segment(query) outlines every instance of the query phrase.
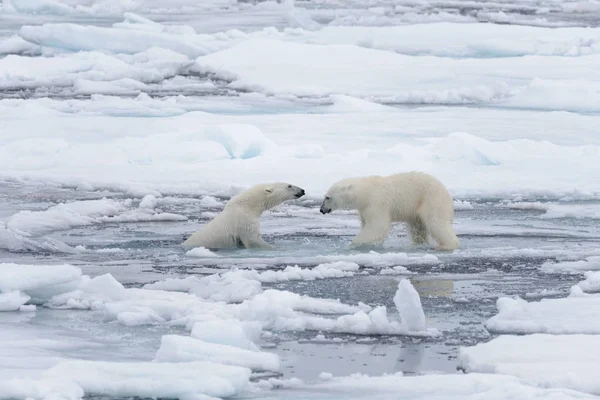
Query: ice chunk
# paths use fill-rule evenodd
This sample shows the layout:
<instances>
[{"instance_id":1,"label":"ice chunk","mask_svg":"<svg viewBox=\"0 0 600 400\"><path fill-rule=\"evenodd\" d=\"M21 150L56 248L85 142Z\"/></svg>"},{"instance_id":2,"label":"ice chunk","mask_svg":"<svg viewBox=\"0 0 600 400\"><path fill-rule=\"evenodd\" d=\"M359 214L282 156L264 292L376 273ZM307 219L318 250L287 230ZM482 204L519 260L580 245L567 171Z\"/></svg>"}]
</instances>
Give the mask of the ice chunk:
<instances>
[{"instance_id":1,"label":"ice chunk","mask_svg":"<svg viewBox=\"0 0 600 400\"><path fill-rule=\"evenodd\" d=\"M55 230L68 229L75 226L83 226L93 224L94 218L102 216L113 216L124 210L124 205L114 200L106 199L97 200L77 201L69 203L62 203L52 207L44 211L22 211L9 218L6 224L7 228L11 229L17 232L34 235L38 235L50 232Z\"/></svg>"},{"instance_id":2,"label":"ice chunk","mask_svg":"<svg viewBox=\"0 0 600 400\"><path fill-rule=\"evenodd\" d=\"M584 273L586 279L578 283L578 285L583 291L588 292L600 292L600 271L588 271Z\"/></svg>"},{"instance_id":3,"label":"ice chunk","mask_svg":"<svg viewBox=\"0 0 600 400\"><path fill-rule=\"evenodd\" d=\"M257 281L247 279L239 274L231 273L226 273L221 275L215 274L200 278L191 276L181 279L170 278L165 280L145 285L144 288L149 289L175 291L184 291L189 292L204 299L215 301L238 302L248 299L261 292L261 283Z\"/></svg>"},{"instance_id":4,"label":"ice chunk","mask_svg":"<svg viewBox=\"0 0 600 400\"><path fill-rule=\"evenodd\" d=\"M359 311L353 314L341 316L335 319L312 316L296 316L288 317L284 315L278 318L275 322L275 329L280 330L290 330L294 331L313 330L325 332L345 333L359 335L398 335L421 336L434 336L439 335L438 331L434 329L424 330L418 331L412 330L400 322L389 319L385 305L375 308L369 312Z\"/></svg>"},{"instance_id":5,"label":"ice chunk","mask_svg":"<svg viewBox=\"0 0 600 400\"><path fill-rule=\"evenodd\" d=\"M249 368L256 371L271 371L278 372L280 366L279 357L275 354L264 352L248 350L228 345L208 342L190 337L174 335L164 335L161 340L161 345L156 354L156 360L161 362L165 361L172 362L206 361Z\"/></svg>"},{"instance_id":6,"label":"ice chunk","mask_svg":"<svg viewBox=\"0 0 600 400\"><path fill-rule=\"evenodd\" d=\"M142 208L148 208L153 209L157 206L158 202L157 198L155 196L151 195L146 195L140 202L139 207Z\"/></svg>"},{"instance_id":7,"label":"ice chunk","mask_svg":"<svg viewBox=\"0 0 600 400\"><path fill-rule=\"evenodd\" d=\"M258 339L263 327L258 322L244 322L234 319L224 320L220 319L210 320L197 322L193 327L190 336L194 338L202 340L206 342L232 346L247 350L255 351L259 351L259 347L252 341Z\"/></svg>"},{"instance_id":8,"label":"ice chunk","mask_svg":"<svg viewBox=\"0 0 600 400\"><path fill-rule=\"evenodd\" d=\"M129 78L122 78L110 82L96 81L84 79L76 79L73 85L73 91L78 94L86 94L90 95L99 94L126 95L135 95L148 89L147 85L137 80Z\"/></svg>"},{"instance_id":9,"label":"ice chunk","mask_svg":"<svg viewBox=\"0 0 600 400\"><path fill-rule=\"evenodd\" d=\"M208 362L158 363L160 362L112 362L90 361L67 361L60 363L44 373L44 378L76 383L85 391L86 395L92 395L116 397L167 398L178 398L184 400L198 399L200 395L216 397L230 397L241 393L249 384L250 370L246 368L231 366Z\"/></svg>"},{"instance_id":10,"label":"ice chunk","mask_svg":"<svg viewBox=\"0 0 600 400\"><path fill-rule=\"evenodd\" d=\"M397 110L395 108L367 101L359 98L342 95L331 95L330 97L333 102L332 106L328 107L328 111L333 112L351 113L354 112L393 112Z\"/></svg>"},{"instance_id":11,"label":"ice chunk","mask_svg":"<svg viewBox=\"0 0 600 400\"><path fill-rule=\"evenodd\" d=\"M600 356L600 336L594 335L560 335L535 334L523 336L500 336L486 343L480 343L473 347L461 348L460 353L460 365L468 372L474 372L493 373L505 375L512 375L532 385L545 388L567 388L596 395L600 394L600 383L597 378L596 367L597 361Z\"/></svg>"},{"instance_id":12,"label":"ice chunk","mask_svg":"<svg viewBox=\"0 0 600 400\"><path fill-rule=\"evenodd\" d=\"M381 275L406 275L411 274L413 273L406 268L407 267L399 266L394 266L396 267L386 268L382 268L379 273Z\"/></svg>"},{"instance_id":13,"label":"ice chunk","mask_svg":"<svg viewBox=\"0 0 600 400\"><path fill-rule=\"evenodd\" d=\"M23 26L19 33L22 38L29 42L48 47L53 47L75 51L84 51L99 50L114 53L120 53L133 54L142 52L154 47L162 48L194 58L208 53L208 49L200 47L180 36L171 34L118 28L110 28L87 25L80 25L69 23L61 24L46 24L38 26Z\"/></svg>"},{"instance_id":14,"label":"ice chunk","mask_svg":"<svg viewBox=\"0 0 600 400\"><path fill-rule=\"evenodd\" d=\"M216 208L224 206L221 202L214 197L210 196L203 196L200 200L199 204L200 203L203 207L210 208Z\"/></svg>"},{"instance_id":15,"label":"ice chunk","mask_svg":"<svg viewBox=\"0 0 600 400\"><path fill-rule=\"evenodd\" d=\"M27 295L17 290L13 290L15 291L0 292L0 311L15 311L20 309L26 302L30 300L30 296Z\"/></svg>"},{"instance_id":16,"label":"ice chunk","mask_svg":"<svg viewBox=\"0 0 600 400\"><path fill-rule=\"evenodd\" d=\"M80 288L84 293L91 295L98 295L104 299L117 300L123 299L125 295L125 289L122 284L117 281L111 274L103 274L105 275L98 276L82 284Z\"/></svg>"},{"instance_id":17,"label":"ice chunk","mask_svg":"<svg viewBox=\"0 0 600 400\"><path fill-rule=\"evenodd\" d=\"M485 325L488 330L501 333L516 333L520 334L531 333L574 334L580 333L593 334L600 334L600 319L593 317L600 312L600 297L589 295L581 297L575 296L558 299L543 299L538 302L527 302L521 299L501 298L497 300L498 314L486 321Z\"/></svg>"},{"instance_id":18,"label":"ice chunk","mask_svg":"<svg viewBox=\"0 0 600 400\"><path fill-rule=\"evenodd\" d=\"M359 270L359 265L353 262L341 261L336 262L320 264L312 269L288 266L281 271L267 271L259 273L255 271L240 271L246 278L253 279L263 282L275 282L301 280L311 280L333 278L348 277L353 276L355 272Z\"/></svg>"},{"instance_id":19,"label":"ice chunk","mask_svg":"<svg viewBox=\"0 0 600 400\"><path fill-rule=\"evenodd\" d=\"M186 252L186 255L192 257L202 258L211 257L220 257L217 254L203 247L196 247Z\"/></svg>"},{"instance_id":20,"label":"ice chunk","mask_svg":"<svg viewBox=\"0 0 600 400\"><path fill-rule=\"evenodd\" d=\"M551 273L571 273L575 274L580 273L584 271L596 270L600 269L600 256L593 256L588 258L585 260L572 261L552 262L546 262L542 264L541 269L542 272Z\"/></svg>"},{"instance_id":21,"label":"ice chunk","mask_svg":"<svg viewBox=\"0 0 600 400\"><path fill-rule=\"evenodd\" d=\"M408 279L403 279L398 283L398 288L393 300L403 322L408 330L416 332L425 331L426 329L426 325L424 312L422 308L419 294L414 288Z\"/></svg>"},{"instance_id":22,"label":"ice chunk","mask_svg":"<svg viewBox=\"0 0 600 400\"><path fill-rule=\"evenodd\" d=\"M12 36L10 39L0 40L0 55L11 54L16 54L37 55L40 51L39 46L37 46L24 40L18 36Z\"/></svg>"},{"instance_id":23,"label":"ice chunk","mask_svg":"<svg viewBox=\"0 0 600 400\"><path fill-rule=\"evenodd\" d=\"M69 292L77 289L82 281L81 269L70 265L33 265L2 263L0 266L0 292L19 291L31 297L34 302L43 302L58 294Z\"/></svg>"},{"instance_id":24,"label":"ice chunk","mask_svg":"<svg viewBox=\"0 0 600 400\"><path fill-rule=\"evenodd\" d=\"M300 387L286 394L286 400L297 400L309 398L319 400L323 400L335 398L387 400L391 398L429 400L439 399L466 400L491 399L498 400L532 399L536 398L554 400L594 399L594 396L564 388L549 389L532 386L512 376L481 374L475 373L463 375L457 374L430 374L415 376L403 377L401 372L393 375L371 376L357 374L341 377L334 377L326 381Z\"/></svg>"},{"instance_id":25,"label":"ice chunk","mask_svg":"<svg viewBox=\"0 0 600 400\"><path fill-rule=\"evenodd\" d=\"M538 27L488 23L472 24L453 23L447 20L443 22L417 23L413 20L408 24L393 23L394 26L360 26L361 24L343 24L347 26L326 26L314 32L288 29L286 39L321 44L351 44L368 48L381 49L408 55L420 56L424 55L460 58L483 57L499 58L504 57L516 57L528 55L546 55L579 56L598 52L598 39L594 31L587 28L564 28L559 29ZM590 7L590 12L595 3L591 2L561 3L562 8ZM443 15L438 8L436 15ZM402 40L410 36L412 40ZM535 8L539 12L544 8ZM413 14L411 9L407 14ZM478 13L484 14L481 9Z\"/></svg>"},{"instance_id":26,"label":"ice chunk","mask_svg":"<svg viewBox=\"0 0 600 400\"><path fill-rule=\"evenodd\" d=\"M82 388L68 379L20 379L0 380L0 399L6 400L21 399L46 400L80 400L85 394Z\"/></svg>"},{"instance_id":27,"label":"ice chunk","mask_svg":"<svg viewBox=\"0 0 600 400\"><path fill-rule=\"evenodd\" d=\"M469 202L468 201L454 200L453 204L455 210L471 210L474 208L472 204Z\"/></svg>"}]
</instances>

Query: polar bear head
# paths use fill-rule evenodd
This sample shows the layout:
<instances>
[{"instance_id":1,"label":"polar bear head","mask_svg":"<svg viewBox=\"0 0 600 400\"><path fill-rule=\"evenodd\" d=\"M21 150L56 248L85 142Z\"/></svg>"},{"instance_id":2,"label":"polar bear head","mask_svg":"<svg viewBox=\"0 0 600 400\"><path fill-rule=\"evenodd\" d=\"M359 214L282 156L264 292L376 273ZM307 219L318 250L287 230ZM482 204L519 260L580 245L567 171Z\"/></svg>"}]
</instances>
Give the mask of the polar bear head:
<instances>
[{"instance_id":1,"label":"polar bear head","mask_svg":"<svg viewBox=\"0 0 600 400\"><path fill-rule=\"evenodd\" d=\"M228 207L241 206L247 209L260 213L276 206L288 200L296 199L302 197L305 193L304 189L284 182L275 182L271 183L258 184L234 197L228 204Z\"/></svg>"},{"instance_id":2,"label":"polar bear head","mask_svg":"<svg viewBox=\"0 0 600 400\"><path fill-rule=\"evenodd\" d=\"M327 214L339 209L352 209L356 208L356 192L354 189L356 179L350 178L339 181L333 184L326 193L325 198L321 206L320 211L323 214Z\"/></svg>"}]
</instances>

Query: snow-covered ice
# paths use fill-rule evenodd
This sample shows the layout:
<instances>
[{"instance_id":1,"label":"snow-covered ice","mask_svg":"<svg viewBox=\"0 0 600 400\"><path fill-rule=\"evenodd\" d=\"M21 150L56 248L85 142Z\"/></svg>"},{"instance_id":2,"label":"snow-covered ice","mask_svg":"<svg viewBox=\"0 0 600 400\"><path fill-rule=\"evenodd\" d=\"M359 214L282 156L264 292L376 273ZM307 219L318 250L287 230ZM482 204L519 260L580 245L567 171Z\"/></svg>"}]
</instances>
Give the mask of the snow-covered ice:
<instances>
[{"instance_id":1,"label":"snow-covered ice","mask_svg":"<svg viewBox=\"0 0 600 400\"><path fill-rule=\"evenodd\" d=\"M539 398L560 400L575 399L591 399L595 396L563 388L559 389L541 388L529 385L514 377L502 375L490 375L473 373L466 375L457 375L437 374L412 377L401 376L400 374L374 377L357 374L341 377L334 377L323 382L311 385L295 385L294 390L284 389L266 398L283 399L304 399L308 397L318 399L344 398L351 399L371 398L379 400L392 398L407 399L436 399L442 397L446 399L478 399L482 398L498 400Z\"/></svg>"},{"instance_id":2,"label":"snow-covered ice","mask_svg":"<svg viewBox=\"0 0 600 400\"><path fill-rule=\"evenodd\" d=\"M600 271L588 271L584 273L585 279L577 284L583 291L588 292L600 292Z\"/></svg>"},{"instance_id":3,"label":"snow-covered ice","mask_svg":"<svg viewBox=\"0 0 600 400\"><path fill-rule=\"evenodd\" d=\"M600 394L600 384L596 377L595 367L597 363L600 335L562 335L534 334L523 336L514 336L502 335L486 343L482 343L472 347L461 349L460 356L461 367L468 372L490 373L514 376L532 385L544 388L567 388L596 395Z\"/></svg>"},{"instance_id":4,"label":"snow-covered ice","mask_svg":"<svg viewBox=\"0 0 600 400\"><path fill-rule=\"evenodd\" d=\"M161 346L158 350L156 356L157 361L181 362L186 361L209 361L229 365L235 365L261 371L278 371L280 367L278 355L266 352L260 352L242 349L234 346L206 342L202 340L189 337L173 335L164 335L161 340Z\"/></svg>"},{"instance_id":5,"label":"snow-covered ice","mask_svg":"<svg viewBox=\"0 0 600 400\"><path fill-rule=\"evenodd\" d=\"M28 298L20 304L22 304L31 299L40 302L45 302L54 296L69 292L78 288L83 281L81 270L70 265L29 265L2 263L0 265L0 275L3 277L0 281L0 293L5 294L3 298Z\"/></svg>"},{"instance_id":6,"label":"snow-covered ice","mask_svg":"<svg viewBox=\"0 0 600 400\"><path fill-rule=\"evenodd\" d=\"M572 293L569 297L557 299L546 299L528 302L522 299L500 298L497 303L498 313L486 322L486 327L491 331L503 333L516 333L520 334L531 333L574 334L580 333L595 334L600 333L600 321L593 316L600 311L600 297L592 295L577 296Z\"/></svg>"},{"instance_id":7,"label":"snow-covered ice","mask_svg":"<svg viewBox=\"0 0 600 400\"><path fill-rule=\"evenodd\" d=\"M206 397L219 398L230 397L243 391L249 382L250 370L245 368L200 361L184 363L159 362L155 363L116 363L92 361L66 361L55 366L44 373L44 378L51 380L73 382L89 394L119 397L150 397L154 396L185 399L194 399Z\"/></svg>"}]
</instances>

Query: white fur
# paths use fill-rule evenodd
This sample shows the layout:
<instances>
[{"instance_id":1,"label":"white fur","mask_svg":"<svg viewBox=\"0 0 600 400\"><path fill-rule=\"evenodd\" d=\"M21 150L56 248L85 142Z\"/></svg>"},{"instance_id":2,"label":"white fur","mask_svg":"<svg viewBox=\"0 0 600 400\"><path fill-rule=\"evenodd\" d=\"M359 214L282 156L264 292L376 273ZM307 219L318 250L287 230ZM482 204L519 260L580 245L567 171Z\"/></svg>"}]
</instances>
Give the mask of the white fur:
<instances>
[{"instance_id":1,"label":"white fur","mask_svg":"<svg viewBox=\"0 0 600 400\"><path fill-rule=\"evenodd\" d=\"M393 222L408 222L413 243L427 243L430 234L436 242L438 250L455 250L458 246L458 239L453 230L452 225L454 216L453 199L443 184L431 175L418 172L410 172L384 176L373 176L344 179L333 184L328 191L320 211L326 213L339 209L355 209L359 211L362 229L352 242L352 247L381 244L387 237Z\"/></svg>"},{"instance_id":2,"label":"white fur","mask_svg":"<svg viewBox=\"0 0 600 400\"><path fill-rule=\"evenodd\" d=\"M230 200L220 214L185 241L183 245L187 247L197 247L201 246L210 249L232 248L236 247L274 249L274 247L262 240L260 232L260 217L263 212L276 206L286 201L301 197L304 193L304 189L285 183L278 182L267 184L259 184L241 193Z\"/></svg>"}]
</instances>

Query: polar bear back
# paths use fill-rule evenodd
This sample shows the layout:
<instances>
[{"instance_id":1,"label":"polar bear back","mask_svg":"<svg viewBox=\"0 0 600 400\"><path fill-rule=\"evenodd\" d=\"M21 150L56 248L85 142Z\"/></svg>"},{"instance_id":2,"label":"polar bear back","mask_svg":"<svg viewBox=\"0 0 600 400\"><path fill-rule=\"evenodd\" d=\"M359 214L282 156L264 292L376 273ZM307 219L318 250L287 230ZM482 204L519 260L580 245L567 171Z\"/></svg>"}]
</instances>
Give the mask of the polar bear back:
<instances>
[{"instance_id":1,"label":"polar bear back","mask_svg":"<svg viewBox=\"0 0 600 400\"><path fill-rule=\"evenodd\" d=\"M358 178L351 178L345 181L355 187L352 191L356 196L356 207L358 211L373 207L381 212L389 212L392 221L406 221L412 219L419 210L436 208L435 209L443 208L444 213L454 215L452 198L445 186L437 179L429 174L418 172L408 172L384 176L370 176Z\"/></svg>"}]
</instances>

